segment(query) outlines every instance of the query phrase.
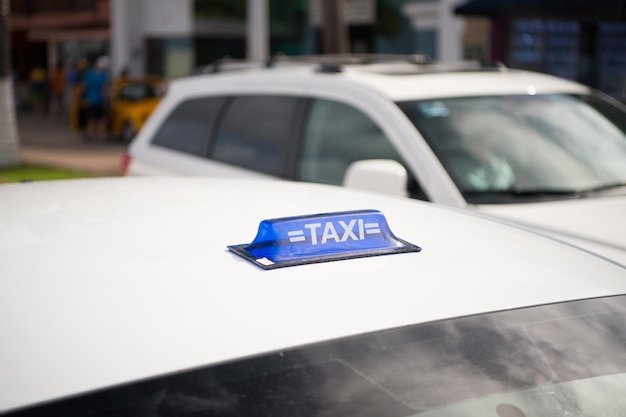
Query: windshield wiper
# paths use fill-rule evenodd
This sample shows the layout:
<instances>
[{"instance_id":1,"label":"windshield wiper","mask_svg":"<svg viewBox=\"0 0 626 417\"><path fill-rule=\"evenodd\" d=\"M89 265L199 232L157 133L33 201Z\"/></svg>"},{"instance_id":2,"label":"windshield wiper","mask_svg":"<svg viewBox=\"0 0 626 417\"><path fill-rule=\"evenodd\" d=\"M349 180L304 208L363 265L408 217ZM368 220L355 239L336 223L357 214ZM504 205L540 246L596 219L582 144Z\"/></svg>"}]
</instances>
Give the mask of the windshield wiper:
<instances>
[{"instance_id":1,"label":"windshield wiper","mask_svg":"<svg viewBox=\"0 0 626 417\"><path fill-rule=\"evenodd\" d=\"M624 188L624 192L626 192L626 182L615 182L598 186L583 190L580 191L583 196L587 196L604 192L617 189Z\"/></svg>"},{"instance_id":2,"label":"windshield wiper","mask_svg":"<svg viewBox=\"0 0 626 417\"><path fill-rule=\"evenodd\" d=\"M569 199L586 198L609 191L623 189L623 193L626 194L626 182L618 182L607 184L582 190L572 189L520 189L496 190L474 191L464 191L463 194L468 202L475 203L490 203L513 202L522 200L529 201L543 201L561 199Z\"/></svg>"},{"instance_id":3,"label":"windshield wiper","mask_svg":"<svg viewBox=\"0 0 626 417\"><path fill-rule=\"evenodd\" d=\"M579 190L567 189L560 190L558 189L509 189L507 190L496 190L474 191L465 191L464 194L469 195L494 195L527 197L540 196L576 196L581 194Z\"/></svg>"},{"instance_id":4,"label":"windshield wiper","mask_svg":"<svg viewBox=\"0 0 626 417\"><path fill-rule=\"evenodd\" d=\"M526 196L530 197L535 196L579 196L580 192L574 189L513 189L504 191L516 196Z\"/></svg>"},{"instance_id":5,"label":"windshield wiper","mask_svg":"<svg viewBox=\"0 0 626 417\"><path fill-rule=\"evenodd\" d=\"M475 203L490 203L517 202L521 200L528 201L543 201L561 199L573 199L582 197L581 191L571 189L510 189L508 190L496 190L474 191L464 191L463 194L468 202Z\"/></svg>"}]
</instances>

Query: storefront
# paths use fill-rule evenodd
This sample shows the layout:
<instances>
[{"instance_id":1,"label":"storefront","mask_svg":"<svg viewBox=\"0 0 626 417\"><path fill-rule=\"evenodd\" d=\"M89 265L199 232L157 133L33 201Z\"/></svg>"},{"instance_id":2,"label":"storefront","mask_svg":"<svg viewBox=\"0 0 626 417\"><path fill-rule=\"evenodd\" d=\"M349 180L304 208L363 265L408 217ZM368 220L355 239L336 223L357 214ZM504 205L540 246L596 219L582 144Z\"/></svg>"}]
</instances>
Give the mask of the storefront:
<instances>
[{"instance_id":1,"label":"storefront","mask_svg":"<svg viewBox=\"0 0 626 417\"><path fill-rule=\"evenodd\" d=\"M43 78L40 83L47 84L47 79L58 66L67 72L80 62L93 62L98 56L108 54L110 42L109 17L109 0L68 0L61 2L38 2L30 0L11 1L11 46L17 106L18 110L32 110L33 105L32 76L37 73L37 78ZM47 92L43 92L41 107L47 108Z\"/></svg>"},{"instance_id":2,"label":"storefront","mask_svg":"<svg viewBox=\"0 0 626 417\"><path fill-rule=\"evenodd\" d=\"M626 101L626 4L609 0L472 0L455 8L456 14L464 16L488 16L492 22L491 43L490 48L492 61L501 62L510 67L534 70L578 81L597 88L622 101Z\"/></svg>"}]
</instances>

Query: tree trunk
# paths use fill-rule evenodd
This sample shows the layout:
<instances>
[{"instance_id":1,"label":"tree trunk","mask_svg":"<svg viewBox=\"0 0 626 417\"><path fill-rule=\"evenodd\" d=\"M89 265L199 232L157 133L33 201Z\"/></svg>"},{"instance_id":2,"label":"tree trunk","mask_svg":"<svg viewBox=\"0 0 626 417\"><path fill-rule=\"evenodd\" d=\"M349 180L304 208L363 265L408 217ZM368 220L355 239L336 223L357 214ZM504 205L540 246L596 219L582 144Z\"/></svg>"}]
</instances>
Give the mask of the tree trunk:
<instances>
[{"instance_id":1,"label":"tree trunk","mask_svg":"<svg viewBox=\"0 0 626 417\"><path fill-rule=\"evenodd\" d=\"M9 0L0 0L0 167L10 167L20 165L19 144L13 87L13 82L11 74L10 53L10 44L9 19L10 9Z\"/></svg>"},{"instance_id":2,"label":"tree trunk","mask_svg":"<svg viewBox=\"0 0 626 417\"><path fill-rule=\"evenodd\" d=\"M343 0L321 0L322 12L322 29L323 53L328 54L340 54L349 53L349 37L347 27L343 19L342 12Z\"/></svg>"}]
</instances>

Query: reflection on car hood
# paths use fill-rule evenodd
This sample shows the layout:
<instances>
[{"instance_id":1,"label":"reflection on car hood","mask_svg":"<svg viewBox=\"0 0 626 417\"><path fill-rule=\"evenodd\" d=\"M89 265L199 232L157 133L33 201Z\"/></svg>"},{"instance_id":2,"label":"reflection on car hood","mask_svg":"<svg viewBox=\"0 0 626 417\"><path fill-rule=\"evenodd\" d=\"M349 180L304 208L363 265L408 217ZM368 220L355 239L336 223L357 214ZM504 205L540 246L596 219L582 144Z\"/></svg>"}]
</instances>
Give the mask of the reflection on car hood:
<instances>
[{"instance_id":1,"label":"reflection on car hood","mask_svg":"<svg viewBox=\"0 0 626 417\"><path fill-rule=\"evenodd\" d=\"M583 248L590 250L626 265L626 196L609 196L604 197L551 202L532 203L507 205L503 204L477 206L480 212L513 221L518 224L537 229L558 239L567 241Z\"/></svg>"}]
</instances>

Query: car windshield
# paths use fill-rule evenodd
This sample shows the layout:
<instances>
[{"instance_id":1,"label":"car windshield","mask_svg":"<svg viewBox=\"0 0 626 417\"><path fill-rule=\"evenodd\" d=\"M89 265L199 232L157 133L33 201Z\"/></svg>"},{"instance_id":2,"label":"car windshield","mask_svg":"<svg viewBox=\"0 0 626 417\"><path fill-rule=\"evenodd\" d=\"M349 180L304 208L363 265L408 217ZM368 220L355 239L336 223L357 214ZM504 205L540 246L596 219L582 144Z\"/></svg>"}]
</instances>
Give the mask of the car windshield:
<instances>
[{"instance_id":1,"label":"car windshield","mask_svg":"<svg viewBox=\"0 0 626 417\"><path fill-rule=\"evenodd\" d=\"M504 203L533 198L546 199L579 197L586 192L626 184L626 113L619 105L615 105L597 95L571 95L563 94L531 95L520 95L471 97L410 101L398 103L424 137L469 203Z\"/></svg>"},{"instance_id":2,"label":"car windshield","mask_svg":"<svg viewBox=\"0 0 626 417\"><path fill-rule=\"evenodd\" d=\"M15 412L9 416L232 416L295 416L458 417L589 416L624 417L626 411L626 296L615 296L510 310L398 328L290 349L157 378Z\"/></svg>"},{"instance_id":3,"label":"car windshield","mask_svg":"<svg viewBox=\"0 0 626 417\"><path fill-rule=\"evenodd\" d=\"M154 85L146 83L131 83L125 85L120 88L119 97L125 100L136 101L158 97L159 94Z\"/></svg>"}]
</instances>

